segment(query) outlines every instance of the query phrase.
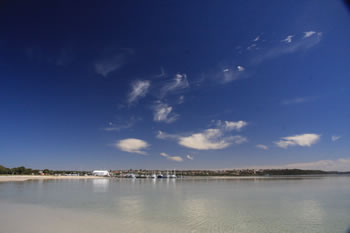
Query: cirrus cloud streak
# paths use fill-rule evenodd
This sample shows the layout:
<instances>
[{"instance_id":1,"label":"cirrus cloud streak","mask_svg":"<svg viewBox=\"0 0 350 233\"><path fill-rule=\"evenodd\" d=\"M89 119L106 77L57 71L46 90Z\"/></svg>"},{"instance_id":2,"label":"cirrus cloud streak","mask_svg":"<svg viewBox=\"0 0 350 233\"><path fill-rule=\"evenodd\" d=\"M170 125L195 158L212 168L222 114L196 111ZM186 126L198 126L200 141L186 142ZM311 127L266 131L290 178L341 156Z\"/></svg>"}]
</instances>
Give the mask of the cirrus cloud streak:
<instances>
[{"instance_id":1,"label":"cirrus cloud streak","mask_svg":"<svg viewBox=\"0 0 350 233\"><path fill-rule=\"evenodd\" d=\"M153 107L154 113L154 115L153 120L157 122L162 122L171 123L177 120L179 116L178 114L174 113L173 112L173 107L169 106L168 104L157 101L155 106Z\"/></svg>"},{"instance_id":2,"label":"cirrus cloud streak","mask_svg":"<svg viewBox=\"0 0 350 233\"><path fill-rule=\"evenodd\" d=\"M128 96L128 101L130 105L132 103L143 97L145 97L149 89L150 85L150 81L146 80L139 80L132 83L132 89Z\"/></svg>"},{"instance_id":3,"label":"cirrus cloud streak","mask_svg":"<svg viewBox=\"0 0 350 233\"><path fill-rule=\"evenodd\" d=\"M267 150L269 149L269 147L265 145L261 144L257 144L256 147L260 149Z\"/></svg>"},{"instance_id":4,"label":"cirrus cloud streak","mask_svg":"<svg viewBox=\"0 0 350 233\"><path fill-rule=\"evenodd\" d=\"M160 154L160 155L171 161L179 162L183 162L183 158L179 156L172 156L167 154L163 152L161 153Z\"/></svg>"}]
</instances>

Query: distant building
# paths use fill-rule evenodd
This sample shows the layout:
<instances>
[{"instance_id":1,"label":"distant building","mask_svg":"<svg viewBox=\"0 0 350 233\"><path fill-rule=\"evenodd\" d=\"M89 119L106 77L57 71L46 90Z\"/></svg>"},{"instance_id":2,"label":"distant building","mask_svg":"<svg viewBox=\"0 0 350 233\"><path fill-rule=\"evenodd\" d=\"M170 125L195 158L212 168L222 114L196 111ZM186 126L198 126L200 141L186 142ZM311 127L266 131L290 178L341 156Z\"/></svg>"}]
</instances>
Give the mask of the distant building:
<instances>
[{"instance_id":1,"label":"distant building","mask_svg":"<svg viewBox=\"0 0 350 233\"><path fill-rule=\"evenodd\" d=\"M109 171L105 170L96 170L91 173L95 176L110 176L110 175Z\"/></svg>"}]
</instances>

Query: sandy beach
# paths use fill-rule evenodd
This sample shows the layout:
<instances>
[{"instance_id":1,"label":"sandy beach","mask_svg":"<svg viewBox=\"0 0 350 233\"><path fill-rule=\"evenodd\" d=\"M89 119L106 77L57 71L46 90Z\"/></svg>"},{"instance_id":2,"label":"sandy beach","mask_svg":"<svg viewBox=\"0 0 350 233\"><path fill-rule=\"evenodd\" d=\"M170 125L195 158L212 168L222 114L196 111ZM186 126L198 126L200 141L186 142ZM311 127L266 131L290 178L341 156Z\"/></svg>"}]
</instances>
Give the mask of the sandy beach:
<instances>
[{"instance_id":1,"label":"sandy beach","mask_svg":"<svg viewBox=\"0 0 350 233\"><path fill-rule=\"evenodd\" d=\"M0 176L0 182L10 182L21 181L34 180L38 180L57 179L55 180L62 179L99 179L103 177L91 176L44 176L26 175L10 175L8 176Z\"/></svg>"}]
</instances>

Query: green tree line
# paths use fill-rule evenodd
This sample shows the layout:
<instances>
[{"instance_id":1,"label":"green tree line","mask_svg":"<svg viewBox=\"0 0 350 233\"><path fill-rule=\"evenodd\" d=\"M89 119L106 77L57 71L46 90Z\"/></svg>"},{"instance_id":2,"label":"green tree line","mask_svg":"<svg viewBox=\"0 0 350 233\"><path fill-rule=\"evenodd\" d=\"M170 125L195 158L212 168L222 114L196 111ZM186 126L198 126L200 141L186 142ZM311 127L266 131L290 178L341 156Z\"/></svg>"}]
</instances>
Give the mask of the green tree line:
<instances>
[{"instance_id":1,"label":"green tree line","mask_svg":"<svg viewBox=\"0 0 350 233\"><path fill-rule=\"evenodd\" d=\"M34 169L24 167L24 166L12 168L8 168L1 165L0 166L0 174L9 174L24 175L39 174L39 170L32 170Z\"/></svg>"},{"instance_id":2,"label":"green tree line","mask_svg":"<svg viewBox=\"0 0 350 233\"><path fill-rule=\"evenodd\" d=\"M27 168L23 166L12 168L8 168L4 166L0 165L0 175L38 175L41 173L45 174L46 175L54 175L58 174L62 175L67 174L77 174L79 173L80 175L89 174L89 172L87 171L77 171L59 170L60 171L56 170L43 169L43 170Z\"/></svg>"}]
</instances>

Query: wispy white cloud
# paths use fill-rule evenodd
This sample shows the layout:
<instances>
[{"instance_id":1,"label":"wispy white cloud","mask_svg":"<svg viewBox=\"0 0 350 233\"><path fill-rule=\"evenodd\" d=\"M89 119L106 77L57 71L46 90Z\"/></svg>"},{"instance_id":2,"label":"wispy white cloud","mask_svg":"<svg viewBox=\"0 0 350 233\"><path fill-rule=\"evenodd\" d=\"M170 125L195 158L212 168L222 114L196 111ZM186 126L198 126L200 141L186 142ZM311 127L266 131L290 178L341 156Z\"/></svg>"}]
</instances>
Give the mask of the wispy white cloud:
<instances>
[{"instance_id":1,"label":"wispy white cloud","mask_svg":"<svg viewBox=\"0 0 350 233\"><path fill-rule=\"evenodd\" d=\"M194 160L194 156L188 155L186 155L186 158L190 160Z\"/></svg>"},{"instance_id":2,"label":"wispy white cloud","mask_svg":"<svg viewBox=\"0 0 350 233\"><path fill-rule=\"evenodd\" d=\"M249 51L254 50L257 48L257 44L255 43L252 44L247 47L248 52Z\"/></svg>"},{"instance_id":3,"label":"wispy white cloud","mask_svg":"<svg viewBox=\"0 0 350 233\"><path fill-rule=\"evenodd\" d=\"M180 104L184 103L184 99L185 99L183 95L181 96L180 96L178 100L178 104Z\"/></svg>"},{"instance_id":4,"label":"wispy white cloud","mask_svg":"<svg viewBox=\"0 0 350 233\"><path fill-rule=\"evenodd\" d=\"M163 67L160 68L160 73L154 77L159 78L166 77L167 75Z\"/></svg>"},{"instance_id":5,"label":"wispy white cloud","mask_svg":"<svg viewBox=\"0 0 350 233\"><path fill-rule=\"evenodd\" d=\"M179 162L183 162L183 158L179 156L172 156L167 154L163 152L164 153L160 153L160 155L171 161Z\"/></svg>"},{"instance_id":6,"label":"wispy white cloud","mask_svg":"<svg viewBox=\"0 0 350 233\"><path fill-rule=\"evenodd\" d=\"M262 35L262 34L259 35L252 41L255 42L259 41Z\"/></svg>"},{"instance_id":7,"label":"wispy white cloud","mask_svg":"<svg viewBox=\"0 0 350 233\"><path fill-rule=\"evenodd\" d=\"M129 119L122 121L123 120L119 120L117 123L109 122L107 127L103 128L103 130L108 131L119 131L121 130L130 128L134 126L136 122L141 120L141 118L131 117Z\"/></svg>"},{"instance_id":8,"label":"wispy white cloud","mask_svg":"<svg viewBox=\"0 0 350 233\"><path fill-rule=\"evenodd\" d=\"M331 139L333 142L338 140L342 137L340 136L334 136L336 135L332 136L331 135Z\"/></svg>"},{"instance_id":9,"label":"wispy white cloud","mask_svg":"<svg viewBox=\"0 0 350 233\"><path fill-rule=\"evenodd\" d=\"M317 33L314 31L306 31L308 32L304 32L304 38L307 38L312 36Z\"/></svg>"},{"instance_id":10,"label":"wispy white cloud","mask_svg":"<svg viewBox=\"0 0 350 233\"><path fill-rule=\"evenodd\" d=\"M281 103L284 105L297 104L302 103L309 102L313 101L317 99L317 97L295 97L297 98L287 99L282 101Z\"/></svg>"},{"instance_id":11,"label":"wispy white cloud","mask_svg":"<svg viewBox=\"0 0 350 233\"><path fill-rule=\"evenodd\" d=\"M104 128L105 131L119 131L123 129L131 128L132 127L134 123L130 122L126 122L126 123L122 125L118 125L114 123L110 122L109 122L107 127Z\"/></svg>"},{"instance_id":12,"label":"wispy white cloud","mask_svg":"<svg viewBox=\"0 0 350 233\"><path fill-rule=\"evenodd\" d=\"M286 149L290 146L294 146L309 147L319 141L321 135L315 134L302 134L298 135L285 137L282 137L280 141L274 143L279 147L284 148Z\"/></svg>"},{"instance_id":13,"label":"wispy white cloud","mask_svg":"<svg viewBox=\"0 0 350 233\"><path fill-rule=\"evenodd\" d=\"M246 137L238 135L234 135L236 136L231 136L230 138L233 143L238 144L242 144L248 142L248 139Z\"/></svg>"},{"instance_id":14,"label":"wispy white cloud","mask_svg":"<svg viewBox=\"0 0 350 233\"><path fill-rule=\"evenodd\" d=\"M201 78L196 82L193 82L195 86L196 83L199 84L204 83L204 81L209 80L222 84L227 84L234 81L242 79L246 77L247 77L246 69L245 67L241 65L233 66L229 64L231 62L222 62L226 64L219 64L217 68L207 72L201 74Z\"/></svg>"},{"instance_id":15,"label":"wispy white cloud","mask_svg":"<svg viewBox=\"0 0 350 233\"><path fill-rule=\"evenodd\" d=\"M237 80L241 78L243 73L244 73L245 69L243 66L237 66L237 69L232 69L226 68L222 70L222 72L216 74L216 78L220 80L223 84L231 82L235 80Z\"/></svg>"},{"instance_id":16,"label":"wispy white cloud","mask_svg":"<svg viewBox=\"0 0 350 233\"><path fill-rule=\"evenodd\" d=\"M153 106L154 112L154 118L153 116L154 121L158 122L162 122L171 123L177 120L179 116L178 114L172 112L173 108L167 104L157 101L154 107Z\"/></svg>"},{"instance_id":17,"label":"wispy white cloud","mask_svg":"<svg viewBox=\"0 0 350 233\"><path fill-rule=\"evenodd\" d=\"M246 69L242 66L237 66L237 70L240 72L244 71Z\"/></svg>"},{"instance_id":18,"label":"wispy white cloud","mask_svg":"<svg viewBox=\"0 0 350 233\"><path fill-rule=\"evenodd\" d=\"M149 146L149 144L147 142L140 139L132 138L127 138L129 139L124 139L119 141L116 143L116 147L123 151L131 153L143 154L143 155L147 154L144 150L148 148Z\"/></svg>"},{"instance_id":19,"label":"wispy white cloud","mask_svg":"<svg viewBox=\"0 0 350 233\"><path fill-rule=\"evenodd\" d=\"M174 134L169 134L162 131L158 131L157 136L156 134L156 138L161 139L176 139L176 140L181 136Z\"/></svg>"},{"instance_id":20,"label":"wispy white cloud","mask_svg":"<svg viewBox=\"0 0 350 233\"><path fill-rule=\"evenodd\" d=\"M292 41L292 37L293 39L294 35L289 35L284 39L280 41L282 42L291 43Z\"/></svg>"},{"instance_id":21,"label":"wispy white cloud","mask_svg":"<svg viewBox=\"0 0 350 233\"><path fill-rule=\"evenodd\" d=\"M119 69L125 64L125 60L126 58L124 53L116 55L115 56L111 58L105 59L100 60L95 63L95 69L96 73L101 75L105 77L109 75L110 73Z\"/></svg>"},{"instance_id":22,"label":"wispy white cloud","mask_svg":"<svg viewBox=\"0 0 350 233\"><path fill-rule=\"evenodd\" d=\"M235 130L238 131L242 129L243 128L249 124L247 122L242 120L238 121L223 121L219 120L215 122L218 127L224 128L222 129L229 131Z\"/></svg>"},{"instance_id":23,"label":"wispy white cloud","mask_svg":"<svg viewBox=\"0 0 350 233\"><path fill-rule=\"evenodd\" d=\"M260 54L253 58L252 62L253 64L257 64L269 59L275 58L283 55L290 54L300 51L306 50L311 48L318 44L321 40L322 36L321 32L314 34L314 36L309 36L302 39L296 41L292 43L288 43L282 46L275 47L268 50L265 50L266 52Z\"/></svg>"},{"instance_id":24,"label":"wispy white cloud","mask_svg":"<svg viewBox=\"0 0 350 233\"><path fill-rule=\"evenodd\" d=\"M131 86L131 91L128 96L128 101L130 105L132 103L143 97L145 97L148 92L149 89L151 84L149 80L139 80L134 82L133 82Z\"/></svg>"},{"instance_id":25,"label":"wispy white cloud","mask_svg":"<svg viewBox=\"0 0 350 233\"><path fill-rule=\"evenodd\" d=\"M217 128L210 128L203 131L197 133L193 133L187 136L175 134L168 134L159 130L156 138L161 139L168 139L177 140L180 145L189 148L199 150L214 150L223 149L233 144L241 144L247 142L248 140L246 137L238 135L233 136L227 135L230 131L234 130L238 131L242 128L248 124L244 121L233 122L227 121L214 121Z\"/></svg>"},{"instance_id":26,"label":"wispy white cloud","mask_svg":"<svg viewBox=\"0 0 350 233\"><path fill-rule=\"evenodd\" d=\"M229 146L234 143L236 144L240 144L246 142L247 140L246 138L238 135L234 136L224 136L224 134L222 130L218 129L208 129L199 133L195 133L189 136L180 136L179 139L179 144L185 147L198 150L215 150L227 148Z\"/></svg>"},{"instance_id":27,"label":"wispy white cloud","mask_svg":"<svg viewBox=\"0 0 350 233\"><path fill-rule=\"evenodd\" d=\"M189 83L187 79L187 75L185 74L176 74L174 78L165 84L161 89L161 98L165 97L168 93L177 91L183 89L185 89L189 87Z\"/></svg>"},{"instance_id":28,"label":"wispy white cloud","mask_svg":"<svg viewBox=\"0 0 350 233\"><path fill-rule=\"evenodd\" d=\"M200 133L196 133L186 137L180 137L179 140L179 144L185 147L186 147L199 150L210 150L223 149L231 145L231 138L229 137L223 137L223 133L218 129L208 129Z\"/></svg>"},{"instance_id":29,"label":"wispy white cloud","mask_svg":"<svg viewBox=\"0 0 350 233\"><path fill-rule=\"evenodd\" d=\"M250 65L246 67L253 67L267 60L294 53L301 51L305 51L317 45L321 40L323 36L322 32L317 32L311 36L306 37L306 38L298 36L292 35L288 35L285 39L281 40L286 43L280 43L267 47L270 43L260 43L261 39L261 35L256 37L253 41L248 47L242 46L238 46L235 48L240 54L244 52L245 47L247 51L248 65ZM241 66L232 67L232 66L228 64L232 64L232 60L221 61L218 69L202 73L200 77L198 83L203 83L204 80L211 79L219 82L223 84L229 83L233 81L248 77L249 73L245 67Z\"/></svg>"},{"instance_id":30,"label":"wispy white cloud","mask_svg":"<svg viewBox=\"0 0 350 233\"><path fill-rule=\"evenodd\" d=\"M261 144L257 144L256 147L260 149L267 150L269 149L268 146Z\"/></svg>"}]
</instances>

